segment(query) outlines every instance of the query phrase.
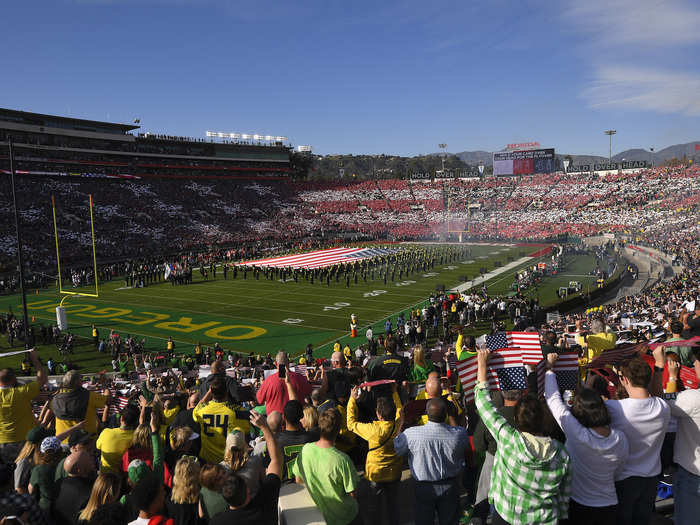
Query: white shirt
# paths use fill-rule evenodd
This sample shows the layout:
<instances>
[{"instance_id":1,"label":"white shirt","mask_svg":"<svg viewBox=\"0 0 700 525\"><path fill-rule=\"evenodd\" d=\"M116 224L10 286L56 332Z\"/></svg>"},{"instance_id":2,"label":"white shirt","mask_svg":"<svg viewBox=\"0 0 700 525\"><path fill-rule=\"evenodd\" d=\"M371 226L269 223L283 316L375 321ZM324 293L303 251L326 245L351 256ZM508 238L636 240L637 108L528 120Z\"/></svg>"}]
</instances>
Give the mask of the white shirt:
<instances>
[{"instance_id":1,"label":"white shirt","mask_svg":"<svg viewBox=\"0 0 700 525\"><path fill-rule=\"evenodd\" d=\"M589 428L583 427L571 413L567 405L562 401L557 382L555 372L547 371L545 378L545 392L547 403L555 419L566 435L566 448L571 458L572 486L571 498L583 505L594 507L612 506L618 503L614 484L615 472L621 468L629 454L629 445L626 436L620 431L611 428L611 432L606 438Z\"/></svg>"},{"instance_id":2,"label":"white shirt","mask_svg":"<svg viewBox=\"0 0 700 525\"><path fill-rule=\"evenodd\" d=\"M656 476L661 473L660 451L670 418L670 408L664 400L654 396L643 399L628 398L621 400L608 400L606 404L612 420L612 428L622 431L626 435L630 450L627 462L617 474L615 479L619 481L633 476L648 477Z\"/></svg>"},{"instance_id":3,"label":"white shirt","mask_svg":"<svg viewBox=\"0 0 700 525\"><path fill-rule=\"evenodd\" d=\"M137 519L129 523L128 525L148 525L150 518L142 518L138 517Z\"/></svg>"},{"instance_id":4,"label":"white shirt","mask_svg":"<svg viewBox=\"0 0 700 525\"><path fill-rule=\"evenodd\" d=\"M373 335L373 332L371 328L369 328L366 332L366 337L368 340L372 339Z\"/></svg>"},{"instance_id":5,"label":"white shirt","mask_svg":"<svg viewBox=\"0 0 700 525\"><path fill-rule=\"evenodd\" d=\"M682 391L677 395L677 399L668 401L672 414L677 420L677 429L674 450L674 461L696 476L700 476L700 389Z\"/></svg>"}]
</instances>

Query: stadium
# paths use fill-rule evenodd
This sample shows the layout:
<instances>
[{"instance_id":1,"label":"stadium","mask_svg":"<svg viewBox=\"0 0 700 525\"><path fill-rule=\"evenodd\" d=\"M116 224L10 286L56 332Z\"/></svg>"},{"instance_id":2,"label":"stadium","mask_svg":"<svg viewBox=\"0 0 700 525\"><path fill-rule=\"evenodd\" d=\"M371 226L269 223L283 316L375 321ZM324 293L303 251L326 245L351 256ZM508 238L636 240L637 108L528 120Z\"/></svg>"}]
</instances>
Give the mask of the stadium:
<instances>
[{"instance_id":1,"label":"stadium","mask_svg":"<svg viewBox=\"0 0 700 525\"><path fill-rule=\"evenodd\" d=\"M698 525L700 496L700 142L690 135L698 126L698 6L686 0L623 2L352 3L106 2L59 0L37 7L7 3L0 128L0 525Z\"/></svg>"}]
</instances>

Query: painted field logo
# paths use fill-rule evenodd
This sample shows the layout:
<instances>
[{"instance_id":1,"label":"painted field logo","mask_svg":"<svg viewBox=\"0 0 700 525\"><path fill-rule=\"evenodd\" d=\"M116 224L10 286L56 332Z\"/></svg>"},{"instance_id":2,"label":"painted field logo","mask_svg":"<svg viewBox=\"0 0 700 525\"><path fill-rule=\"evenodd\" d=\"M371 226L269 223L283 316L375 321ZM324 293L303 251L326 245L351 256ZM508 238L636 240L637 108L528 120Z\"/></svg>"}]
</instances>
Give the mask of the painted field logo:
<instances>
[{"instance_id":1,"label":"painted field logo","mask_svg":"<svg viewBox=\"0 0 700 525\"><path fill-rule=\"evenodd\" d=\"M266 329L255 326L235 324L227 324L217 321L196 321L192 317L182 316L172 316L168 314L146 311L135 312L131 309L112 307L104 307L98 308L95 304L64 304L67 314L76 318L81 318L93 320L100 322L105 321L122 324L140 326L150 325L155 328L171 332L187 333L200 332L213 339L230 340L243 340L257 338L267 333ZM49 300L27 303L28 310L37 310L55 313L55 309L58 305L55 301Z\"/></svg>"}]
</instances>

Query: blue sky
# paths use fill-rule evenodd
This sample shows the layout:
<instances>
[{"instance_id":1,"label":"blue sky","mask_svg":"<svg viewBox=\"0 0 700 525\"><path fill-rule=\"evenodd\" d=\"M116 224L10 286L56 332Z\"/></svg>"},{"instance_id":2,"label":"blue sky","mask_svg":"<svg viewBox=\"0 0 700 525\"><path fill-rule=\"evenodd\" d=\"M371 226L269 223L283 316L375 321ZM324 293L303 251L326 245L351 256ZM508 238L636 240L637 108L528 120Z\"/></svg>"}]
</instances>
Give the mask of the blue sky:
<instances>
[{"instance_id":1,"label":"blue sky","mask_svg":"<svg viewBox=\"0 0 700 525\"><path fill-rule=\"evenodd\" d=\"M563 153L607 154L608 142L603 130L617 128L613 152L633 147L663 147L700 138L700 3L688 0L436 1L367 2L361 1L250 2L197 0L4 0L2 7L0 106L86 118L128 122L140 117L144 131L203 137L206 130L284 135L297 144L311 144L317 153L383 153L409 155L438 151L437 144L446 141L449 151L502 149L507 143L536 140Z\"/></svg>"}]
</instances>

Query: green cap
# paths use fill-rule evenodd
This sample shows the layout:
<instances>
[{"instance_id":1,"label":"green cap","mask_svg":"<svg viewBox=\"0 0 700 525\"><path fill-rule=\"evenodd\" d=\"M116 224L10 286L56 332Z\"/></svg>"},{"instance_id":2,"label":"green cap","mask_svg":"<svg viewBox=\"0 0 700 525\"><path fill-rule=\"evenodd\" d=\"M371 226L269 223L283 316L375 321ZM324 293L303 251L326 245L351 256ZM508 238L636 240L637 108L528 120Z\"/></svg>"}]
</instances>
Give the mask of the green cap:
<instances>
[{"instance_id":1,"label":"green cap","mask_svg":"<svg viewBox=\"0 0 700 525\"><path fill-rule=\"evenodd\" d=\"M40 445L43 439L52 435L47 429L41 426L36 426L28 432L26 436L26 440L34 444Z\"/></svg>"}]
</instances>

